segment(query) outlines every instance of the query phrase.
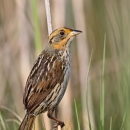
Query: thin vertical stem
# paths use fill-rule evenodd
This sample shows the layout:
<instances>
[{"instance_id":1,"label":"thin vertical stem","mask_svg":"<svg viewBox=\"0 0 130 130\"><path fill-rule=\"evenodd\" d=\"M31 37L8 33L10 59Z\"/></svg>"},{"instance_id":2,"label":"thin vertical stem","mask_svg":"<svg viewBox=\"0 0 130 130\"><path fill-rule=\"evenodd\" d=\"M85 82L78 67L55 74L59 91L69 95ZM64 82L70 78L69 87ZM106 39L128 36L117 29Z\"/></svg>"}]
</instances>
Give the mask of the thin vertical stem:
<instances>
[{"instance_id":1,"label":"thin vertical stem","mask_svg":"<svg viewBox=\"0 0 130 130\"><path fill-rule=\"evenodd\" d=\"M104 40L104 44L103 57L102 69L101 80L101 87L100 92L101 90L100 101L100 130L104 130L104 101L105 95L104 82L104 77L105 63L105 53L106 49L105 51L106 45L106 36L105 34Z\"/></svg>"},{"instance_id":2,"label":"thin vertical stem","mask_svg":"<svg viewBox=\"0 0 130 130\"><path fill-rule=\"evenodd\" d=\"M92 130L92 124L91 123L89 111L88 100L89 96L88 98L88 94L89 80L89 75L91 62L92 58L93 50L92 51L89 62L88 67L87 79L87 83L85 84L87 84L86 95L86 100L87 110L88 118L89 126L89 130Z\"/></svg>"},{"instance_id":3,"label":"thin vertical stem","mask_svg":"<svg viewBox=\"0 0 130 130\"><path fill-rule=\"evenodd\" d=\"M78 128L78 130L82 130L80 128L80 121L79 120L77 108L76 101L74 99L75 108L77 120Z\"/></svg>"},{"instance_id":4,"label":"thin vertical stem","mask_svg":"<svg viewBox=\"0 0 130 130\"><path fill-rule=\"evenodd\" d=\"M46 14L47 19L48 31L49 36L50 35L52 31L52 23L51 18L50 5L50 1L49 0L45 0L45 4Z\"/></svg>"},{"instance_id":5,"label":"thin vertical stem","mask_svg":"<svg viewBox=\"0 0 130 130\"><path fill-rule=\"evenodd\" d=\"M112 130L112 116L110 119L110 130Z\"/></svg>"}]
</instances>

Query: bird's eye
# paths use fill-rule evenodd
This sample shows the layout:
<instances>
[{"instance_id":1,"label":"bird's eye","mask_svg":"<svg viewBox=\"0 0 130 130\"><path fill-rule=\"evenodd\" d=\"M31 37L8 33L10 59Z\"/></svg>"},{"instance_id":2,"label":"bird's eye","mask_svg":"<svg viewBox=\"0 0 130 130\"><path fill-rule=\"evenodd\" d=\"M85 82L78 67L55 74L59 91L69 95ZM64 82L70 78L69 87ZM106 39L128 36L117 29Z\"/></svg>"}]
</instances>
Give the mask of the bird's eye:
<instances>
[{"instance_id":1,"label":"bird's eye","mask_svg":"<svg viewBox=\"0 0 130 130\"><path fill-rule=\"evenodd\" d=\"M59 34L62 36L65 34L64 30L61 30Z\"/></svg>"}]
</instances>

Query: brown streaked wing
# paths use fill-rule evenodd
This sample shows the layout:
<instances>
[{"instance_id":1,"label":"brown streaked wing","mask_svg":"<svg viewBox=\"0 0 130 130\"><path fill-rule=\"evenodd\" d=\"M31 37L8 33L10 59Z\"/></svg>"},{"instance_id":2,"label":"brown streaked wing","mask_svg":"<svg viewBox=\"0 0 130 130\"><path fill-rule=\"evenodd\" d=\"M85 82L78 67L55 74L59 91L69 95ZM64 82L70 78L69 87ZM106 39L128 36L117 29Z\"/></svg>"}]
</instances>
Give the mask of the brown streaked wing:
<instances>
[{"instance_id":1,"label":"brown streaked wing","mask_svg":"<svg viewBox=\"0 0 130 130\"><path fill-rule=\"evenodd\" d=\"M28 112L31 112L36 109L38 105L42 102L53 89L56 85L57 83L61 84L63 82L64 78L64 73L62 68L65 68L61 66L63 66L62 61L61 61L57 59L56 58L53 62L54 65L50 66L51 67L49 71L44 71L43 75L41 76L43 76L42 80L38 82L35 86L31 86L31 89L29 94L25 94L28 95L28 99L26 96L27 99L24 99L24 103L26 108ZM44 63L42 67L44 68ZM31 79L30 80L31 82Z\"/></svg>"}]
</instances>

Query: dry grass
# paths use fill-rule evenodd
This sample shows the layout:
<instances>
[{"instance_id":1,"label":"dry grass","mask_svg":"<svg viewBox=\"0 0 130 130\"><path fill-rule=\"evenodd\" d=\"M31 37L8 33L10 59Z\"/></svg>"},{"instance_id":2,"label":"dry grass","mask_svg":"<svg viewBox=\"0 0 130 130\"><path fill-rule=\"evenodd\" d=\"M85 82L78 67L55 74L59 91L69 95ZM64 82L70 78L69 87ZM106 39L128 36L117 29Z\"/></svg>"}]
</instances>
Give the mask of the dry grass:
<instances>
[{"instance_id":1,"label":"dry grass","mask_svg":"<svg viewBox=\"0 0 130 130\"><path fill-rule=\"evenodd\" d=\"M129 122L130 116L130 105L129 101L130 97L130 83L129 79L130 75L130 34L130 18L129 13L130 7L130 1L126 0L116 0L112 1L102 0L95 0L89 1L85 0L81 1L67 0L62 1L56 0L51 2L53 29L63 26L66 26L82 30L83 34L77 38L71 46L72 62L72 70L71 77L67 92L61 104L60 114L60 118L66 122L66 129L69 130L77 129L78 127L73 99L76 100L79 124L80 124L80 129L85 130L89 129L89 125L86 104L86 80L90 54L93 50L92 62L90 67L88 95L88 103L90 115L90 120L92 124L92 129L100 129L100 82L102 66L101 68L102 61L104 40L104 36L106 33L106 53L104 69L104 79L103 81L105 86L104 95L104 115L102 119L104 120L104 130L129 130L130 126ZM22 101L23 92L26 80L32 66L37 56L45 46L48 37L44 1L38 0L27 1L25 0L21 1L11 0L7 2L3 0L1 0L0 9L0 87L0 106L5 106L10 109L22 118L24 115L24 108ZM0 108L1 113L0 120L0 129L17 129L19 120L10 112ZM42 116L41 116L36 120L35 129L39 129L43 127ZM46 124L46 128L51 127L51 122Z\"/></svg>"}]
</instances>

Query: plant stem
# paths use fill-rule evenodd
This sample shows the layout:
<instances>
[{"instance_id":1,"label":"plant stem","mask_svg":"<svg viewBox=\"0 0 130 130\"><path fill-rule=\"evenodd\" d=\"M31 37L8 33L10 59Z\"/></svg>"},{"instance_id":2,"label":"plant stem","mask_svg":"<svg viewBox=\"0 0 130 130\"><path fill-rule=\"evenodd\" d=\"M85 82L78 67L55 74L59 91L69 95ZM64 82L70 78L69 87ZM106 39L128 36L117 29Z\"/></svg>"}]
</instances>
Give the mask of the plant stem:
<instances>
[{"instance_id":1,"label":"plant stem","mask_svg":"<svg viewBox=\"0 0 130 130\"><path fill-rule=\"evenodd\" d=\"M45 0L45 4L46 14L47 19L48 31L48 35L50 35L52 31L52 23L51 18L50 5L50 1L49 0Z\"/></svg>"}]
</instances>

